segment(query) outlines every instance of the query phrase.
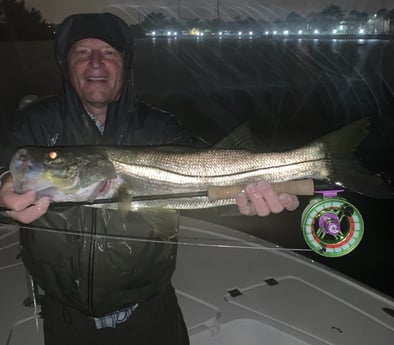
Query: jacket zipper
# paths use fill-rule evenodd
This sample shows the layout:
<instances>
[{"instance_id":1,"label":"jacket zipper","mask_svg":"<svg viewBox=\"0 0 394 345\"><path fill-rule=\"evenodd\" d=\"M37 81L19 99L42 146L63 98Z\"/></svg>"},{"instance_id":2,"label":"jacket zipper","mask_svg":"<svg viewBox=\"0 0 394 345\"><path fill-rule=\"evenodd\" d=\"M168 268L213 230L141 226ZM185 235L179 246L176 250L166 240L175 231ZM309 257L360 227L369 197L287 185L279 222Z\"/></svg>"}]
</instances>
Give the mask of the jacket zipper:
<instances>
[{"instance_id":1,"label":"jacket zipper","mask_svg":"<svg viewBox=\"0 0 394 345\"><path fill-rule=\"evenodd\" d=\"M96 223L97 209L95 208L91 208L91 222L90 231L91 237L89 250L88 271L88 309L90 314L92 315L93 313L93 292L94 286L93 282L94 278L94 259L96 243Z\"/></svg>"}]
</instances>

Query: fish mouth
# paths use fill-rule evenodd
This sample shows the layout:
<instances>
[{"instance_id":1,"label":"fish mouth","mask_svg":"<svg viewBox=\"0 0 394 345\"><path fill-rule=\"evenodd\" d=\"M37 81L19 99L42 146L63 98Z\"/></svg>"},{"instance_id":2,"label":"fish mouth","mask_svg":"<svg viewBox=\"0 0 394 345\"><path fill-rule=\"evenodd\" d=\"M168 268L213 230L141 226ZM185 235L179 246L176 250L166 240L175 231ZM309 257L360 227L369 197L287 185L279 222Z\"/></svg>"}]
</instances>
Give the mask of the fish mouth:
<instances>
[{"instance_id":1,"label":"fish mouth","mask_svg":"<svg viewBox=\"0 0 394 345\"><path fill-rule=\"evenodd\" d=\"M25 188L26 184L30 181L37 179L38 176L41 175L44 170L44 166L36 161L31 157L26 149L20 149L15 155L10 164L10 171L13 177L14 183L14 188L17 193L22 193L26 191Z\"/></svg>"}]
</instances>

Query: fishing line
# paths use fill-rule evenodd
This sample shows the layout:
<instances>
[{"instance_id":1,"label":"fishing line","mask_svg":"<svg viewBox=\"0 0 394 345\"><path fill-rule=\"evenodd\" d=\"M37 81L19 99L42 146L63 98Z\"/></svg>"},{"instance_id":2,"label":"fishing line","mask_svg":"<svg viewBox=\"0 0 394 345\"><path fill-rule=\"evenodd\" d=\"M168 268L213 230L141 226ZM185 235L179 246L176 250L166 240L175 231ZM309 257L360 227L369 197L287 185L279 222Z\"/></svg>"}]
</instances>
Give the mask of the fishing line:
<instances>
[{"instance_id":1,"label":"fishing line","mask_svg":"<svg viewBox=\"0 0 394 345\"><path fill-rule=\"evenodd\" d=\"M10 330L8 336L6 344L7 345L11 344L11 339L14 331L17 327L26 323L33 320L36 322L37 332L37 333L39 332L38 325L40 317L40 316L38 313L34 315L20 320L16 322L12 325Z\"/></svg>"},{"instance_id":2,"label":"fishing line","mask_svg":"<svg viewBox=\"0 0 394 345\"><path fill-rule=\"evenodd\" d=\"M0 252L7 249L12 247L20 245L19 244L19 242L16 242L0 247Z\"/></svg>"},{"instance_id":3,"label":"fishing line","mask_svg":"<svg viewBox=\"0 0 394 345\"><path fill-rule=\"evenodd\" d=\"M19 228L15 226L12 226L16 229L10 230L10 227L8 227L8 228L3 225L1 225L0 228L0 230L3 230L3 226L4 228L7 232L2 235L0 235L0 241L14 234L19 231Z\"/></svg>"},{"instance_id":4,"label":"fishing line","mask_svg":"<svg viewBox=\"0 0 394 345\"><path fill-rule=\"evenodd\" d=\"M13 247L18 247L19 245L19 241L6 245L1 247L0 248L0 252L4 251ZM7 265L2 265L0 266L0 270L4 270L12 268L17 266L22 265L22 262L18 262L16 263L15 263Z\"/></svg>"},{"instance_id":5,"label":"fishing line","mask_svg":"<svg viewBox=\"0 0 394 345\"><path fill-rule=\"evenodd\" d=\"M86 233L72 229L68 230L55 229L34 227L23 224L22 228L28 230L45 232L49 233L83 237L99 239L124 240L145 243L158 243L176 245L180 245L200 247L220 248L237 249L262 250L267 251L282 251L305 252L309 252L312 250L308 248L283 248L278 246L272 247L264 247L263 245L244 240L237 241L232 239L212 238L213 239L198 237L183 237L177 236L177 240L165 239L152 239L135 236L123 235L95 234ZM220 241L222 243L210 243L208 242ZM205 241L207 243L202 243L201 241ZM231 243L240 243L239 245ZM1 223L0 225L7 225Z\"/></svg>"},{"instance_id":6,"label":"fishing line","mask_svg":"<svg viewBox=\"0 0 394 345\"><path fill-rule=\"evenodd\" d=\"M23 263L21 262L17 262L19 263L9 264L11 265L0 266L0 270L4 270L12 268L23 265Z\"/></svg>"}]
</instances>

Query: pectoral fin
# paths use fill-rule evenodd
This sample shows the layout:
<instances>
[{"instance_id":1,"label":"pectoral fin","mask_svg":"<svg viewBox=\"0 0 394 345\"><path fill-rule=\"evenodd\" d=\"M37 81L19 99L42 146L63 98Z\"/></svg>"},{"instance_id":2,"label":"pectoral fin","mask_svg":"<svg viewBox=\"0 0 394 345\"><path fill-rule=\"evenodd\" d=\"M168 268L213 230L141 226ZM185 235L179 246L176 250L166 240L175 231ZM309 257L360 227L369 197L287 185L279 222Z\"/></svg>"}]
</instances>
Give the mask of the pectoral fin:
<instances>
[{"instance_id":1,"label":"pectoral fin","mask_svg":"<svg viewBox=\"0 0 394 345\"><path fill-rule=\"evenodd\" d=\"M178 211L170 209L154 208L146 208L138 211L143 219L149 224L160 239L165 240L170 240L177 236L179 225L179 220Z\"/></svg>"},{"instance_id":2,"label":"pectoral fin","mask_svg":"<svg viewBox=\"0 0 394 345\"><path fill-rule=\"evenodd\" d=\"M175 209L152 208L143 208L136 211L142 218L152 229L160 239L165 240L170 240L177 236L179 225L178 213ZM128 191L127 186L121 185L118 191L117 197L120 201L118 203L118 211L120 216L122 220L126 221L127 215L130 210L130 204L132 203L133 197Z\"/></svg>"}]
</instances>

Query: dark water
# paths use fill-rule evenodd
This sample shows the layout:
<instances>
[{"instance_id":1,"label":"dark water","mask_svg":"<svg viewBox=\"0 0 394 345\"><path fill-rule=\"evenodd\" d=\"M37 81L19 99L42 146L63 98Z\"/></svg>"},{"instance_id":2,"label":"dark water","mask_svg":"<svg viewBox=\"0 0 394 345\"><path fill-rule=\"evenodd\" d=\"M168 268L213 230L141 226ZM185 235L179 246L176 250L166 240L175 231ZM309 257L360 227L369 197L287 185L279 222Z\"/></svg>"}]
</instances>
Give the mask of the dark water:
<instances>
[{"instance_id":1,"label":"dark water","mask_svg":"<svg viewBox=\"0 0 394 345\"><path fill-rule=\"evenodd\" d=\"M258 39L252 40L176 39L138 40L135 61L135 80L139 97L157 106L174 112L189 129L213 143L244 120L251 121L261 150L281 150L297 146L360 117L368 117L372 120L370 134L356 155L371 171L384 174L389 178L393 176L394 156L394 40L272 40ZM394 201L371 199L345 191L342 195L356 205L364 217L365 227L364 239L356 250L343 258L327 259L311 253L306 255L394 297L394 286L390 284L394 269L394 225L391 219L394 208ZM33 93L42 96L58 92L61 88L56 66L52 57L53 42L29 42L25 43L0 43L1 55L0 108L4 117L15 107L22 96ZM206 217L223 224L240 227L244 230L288 248L306 248L299 225L303 208L308 204L308 198L301 198L301 207L294 213L277 215L262 219L218 215L217 211L191 212L194 216Z\"/></svg>"}]
</instances>

